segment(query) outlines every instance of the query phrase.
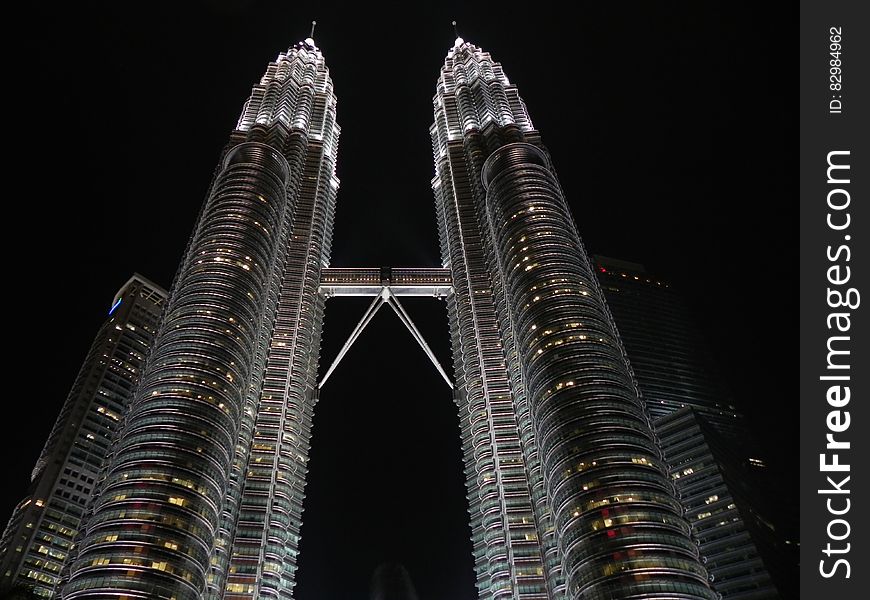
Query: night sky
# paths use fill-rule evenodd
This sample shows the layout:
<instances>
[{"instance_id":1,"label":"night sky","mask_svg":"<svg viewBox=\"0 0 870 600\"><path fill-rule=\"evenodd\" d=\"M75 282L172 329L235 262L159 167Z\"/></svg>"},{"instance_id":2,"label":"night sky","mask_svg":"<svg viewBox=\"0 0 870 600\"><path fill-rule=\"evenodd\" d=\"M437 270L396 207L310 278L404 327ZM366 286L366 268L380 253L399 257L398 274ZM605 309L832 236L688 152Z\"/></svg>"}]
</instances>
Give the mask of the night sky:
<instances>
[{"instance_id":1,"label":"night sky","mask_svg":"<svg viewBox=\"0 0 870 600\"><path fill-rule=\"evenodd\" d=\"M410 7L407 3L341 12L322 3L221 1L163 8L67 3L51 9L43 3L6 24L27 38L6 60L15 66L6 76L7 183L5 208L7 335L14 351L6 366L8 422L0 442L7 463L0 515L3 525L27 486L30 471L115 292L136 271L165 286L170 284L218 159L251 88L278 53L307 36L312 18L318 21L315 39L327 59L338 99L340 186L332 266L440 266L431 180L434 171L429 136L434 85L453 38L452 18L465 39L491 52L519 91L552 156L588 251L642 263L685 295L736 402L762 443L773 472L797 495L797 392L794 374L797 345L797 7L744 9L732 3L591 4L574 17L538 1L521 8L498 2ZM323 390L315 417L296 600L365 599L376 566L388 561L405 564L422 600L471 600L475 595L456 412L448 389L392 312L384 309L375 319ZM322 370L330 363L370 300L337 298L327 304ZM434 299L402 300L444 365L451 366L445 305Z\"/></svg>"}]
</instances>

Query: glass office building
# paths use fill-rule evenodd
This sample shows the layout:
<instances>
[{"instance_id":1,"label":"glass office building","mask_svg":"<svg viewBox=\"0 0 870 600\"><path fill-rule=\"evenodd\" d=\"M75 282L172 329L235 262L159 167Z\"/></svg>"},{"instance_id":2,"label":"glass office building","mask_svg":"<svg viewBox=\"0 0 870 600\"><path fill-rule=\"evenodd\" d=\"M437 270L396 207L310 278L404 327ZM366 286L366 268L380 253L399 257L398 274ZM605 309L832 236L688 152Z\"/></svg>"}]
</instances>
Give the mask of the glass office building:
<instances>
[{"instance_id":1,"label":"glass office building","mask_svg":"<svg viewBox=\"0 0 870 600\"><path fill-rule=\"evenodd\" d=\"M56 595L62 569L66 563L113 438L132 398L134 388L152 340L166 299L166 291L136 273L118 292L112 302L107 320L101 326L35 467L27 494L16 507L0 541L0 592L18 584L32 586L37 597L52 598Z\"/></svg>"}]
</instances>

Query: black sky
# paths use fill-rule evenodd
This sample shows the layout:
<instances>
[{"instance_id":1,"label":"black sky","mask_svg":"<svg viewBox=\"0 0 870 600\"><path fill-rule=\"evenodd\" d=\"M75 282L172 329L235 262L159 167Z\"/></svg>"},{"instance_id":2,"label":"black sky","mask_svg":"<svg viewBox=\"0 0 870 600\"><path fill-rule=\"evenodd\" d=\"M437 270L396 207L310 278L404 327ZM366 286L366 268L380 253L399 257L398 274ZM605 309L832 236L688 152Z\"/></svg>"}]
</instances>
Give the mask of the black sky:
<instances>
[{"instance_id":1,"label":"black sky","mask_svg":"<svg viewBox=\"0 0 870 600\"><path fill-rule=\"evenodd\" d=\"M575 17L545 3L439 3L437 7L365 4L351 12L324 4L226 1L174 6L126 3L41 5L7 23L26 38L8 59L6 140L14 157L6 166L7 324L15 353L7 365L9 428L0 442L8 467L0 514L3 523L24 493L33 464L117 288L136 271L168 287L220 154L250 89L276 54L307 35L312 18L339 97L339 191L333 266L439 266L431 180L433 169L429 135L435 79L454 35L449 21L457 19L462 37L490 51L516 85L550 150L588 251L640 262L685 294L735 399L765 447L771 467L797 492L797 395L793 365L797 347L797 8L743 7L730 2L583 5ZM316 411L297 600L365 598L373 569L387 560L405 564L422 600L471 600L474 595L456 417L449 392L393 314L381 313L324 389ZM366 303L337 298L328 304L322 364L332 360ZM443 363L450 364L445 307L433 299L405 303Z\"/></svg>"}]
</instances>

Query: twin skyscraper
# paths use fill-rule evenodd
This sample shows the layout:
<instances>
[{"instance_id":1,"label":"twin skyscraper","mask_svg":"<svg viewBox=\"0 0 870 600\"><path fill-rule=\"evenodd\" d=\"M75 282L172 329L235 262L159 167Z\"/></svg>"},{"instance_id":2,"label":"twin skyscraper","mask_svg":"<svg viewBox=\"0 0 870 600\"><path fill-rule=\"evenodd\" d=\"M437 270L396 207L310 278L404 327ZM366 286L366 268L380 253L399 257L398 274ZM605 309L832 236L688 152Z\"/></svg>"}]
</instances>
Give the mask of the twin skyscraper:
<instances>
[{"instance_id":1,"label":"twin skyscraper","mask_svg":"<svg viewBox=\"0 0 870 600\"><path fill-rule=\"evenodd\" d=\"M136 387L107 455L58 588L65 599L291 599L296 575L313 411L317 400L320 341L325 305L324 272L328 268L338 181L335 173L340 129L336 119L336 97L322 53L310 37L278 56L252 91L223 155L169 294L158 302L162 316ZM549 156L517 90L488 53L458 37L448 53L437 83L430 131L436 172L432 180L443 265L434 278L445 287L454 362L454 397L459 415L479 599L492 600L654 598L715 599L672 482L595 271L584 249ZM407 276L424 287L427 275L422 271ZM378 280L379 294L394 282L388 277Z\"/></svg>"}]
</instances>

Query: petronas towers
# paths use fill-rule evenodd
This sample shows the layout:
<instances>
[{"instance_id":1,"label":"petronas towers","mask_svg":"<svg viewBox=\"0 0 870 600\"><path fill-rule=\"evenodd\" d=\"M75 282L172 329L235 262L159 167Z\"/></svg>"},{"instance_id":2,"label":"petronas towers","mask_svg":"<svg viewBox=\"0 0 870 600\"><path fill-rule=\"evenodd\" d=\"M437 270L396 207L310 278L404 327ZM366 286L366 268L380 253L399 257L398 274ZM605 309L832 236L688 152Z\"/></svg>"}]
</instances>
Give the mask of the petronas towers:
<instances>
[{"instance_id":1,"label":"petronas towers","mask_svg":"<svg viewBox=\"0 0 870 600\"><path fill-rule=\"evenodd\" d=\"M225 149L162 312L154 341L79 526L76 543L50 591L66 599L289 599L293 597L313 413L318 397L320 340L326 300L343 284L392 304L401 316L400 289L440 289L446 298L453 352L453 397L459 416L478 596L487 599L715 598L664 464L620 340L548 154L518 92L488 53L458 37L437 79L431 135L436 173L432 180L443 268L398 272L328 268L338 183L335 172L339 135L333 86L321 51L310 37L279 55L253 89Z\"/></svg>"}]
</instances>

